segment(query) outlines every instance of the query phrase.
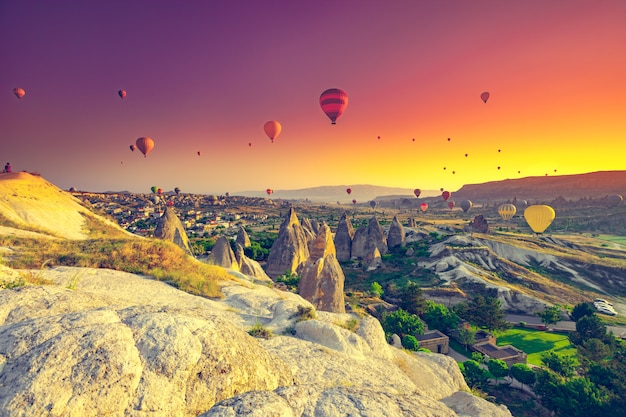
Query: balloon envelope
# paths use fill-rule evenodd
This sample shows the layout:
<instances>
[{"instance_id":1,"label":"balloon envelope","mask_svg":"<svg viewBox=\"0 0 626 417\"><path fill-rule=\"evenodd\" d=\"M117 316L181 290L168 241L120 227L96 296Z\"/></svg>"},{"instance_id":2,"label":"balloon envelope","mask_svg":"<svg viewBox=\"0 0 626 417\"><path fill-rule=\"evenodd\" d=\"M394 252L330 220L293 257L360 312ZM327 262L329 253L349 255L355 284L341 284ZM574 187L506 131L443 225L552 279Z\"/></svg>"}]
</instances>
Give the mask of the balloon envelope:
<instances>
[{"instance_id":1,"label":"balloon envelope","mask_svg":"<svg viewBox=\"0 0 626 417\"><path fill-rule=\"evenodd\" d=\"M277 121L269 121L264 124L264 130L266 134L270 139L272 142L278 137L281 132L282 128L281 124Z\"/></svg>"},{"instance_id":2,"label":"balloon envelope","mask_svg":"<svg viewBox=\"0 0 626 417\"><path fill-rule=\"evenodd\" d=\"M140 150L145 157L154 147L154 142L151 138L147 137L141 137L136 140L136 145L139 150Z\"/></svg>"},{"instance_id":3,"label":"balloon envelope","mask_svg":"<svg viewBox=\"0 0 626 417\"><path fill-rule=\"evenodd\" d=\"M536 234L543 233L546 229L552 222L555 218L555 212L553 208L549 206L545 205L533 205L526 208L524 212L524 217L526 221L530 227Z\"/></svg>"},{"instance_id":4,"label":"balloon envelope","mask_svg":"<svg viewBox=\"0 0 626 417\"><path fill-rule=\"evenodd\" d=\"M373 200L369 202L371 203L370 204L371 208L375 208L377 204L377 202Z\"/></svg>"},{"instance_id":5,"label":"balloon envelope","mask_svg":"<svg viewBox=\"0 0 626 417\"><path fill-rule=\"evenodd\" d=\"M421 211L425 212L428 208L428 204L426 203L422 203L420 206Z\"/></svg>"},{"instance_id":6,"label":"balloon envelope","mask_svg":"<svg viewBox=\"0 0 626 417\"><path fill-rule=\"evenodd\" d=\"M503 204L498 207L498 212L500 216L501 216L504 221L509 220L515 215L517 210L515 205L511 204Z\"/></svg>"},{"instance_id":7,"label":"balloon envelope","mask_svg":"<svg viewBox=\"0 0 626 417\"><path fill-rule=\"evenodd\" d=\"M453 201L449 201L451 202L448 202L448 206L451 211L454 208L455 204Z\"/></svg>"},{"instance_id":8,"label":"balloon envelope","mask_svg":"<svg viewBox=\"0 0 626 417\"><path fill-rule=\"evenodd\" d=\"M352 202L353 204L357 204L357 200L355 199L353 199Z\"/></svg>"},{"instance_id":9,"label":"balloon envelope","mask_svg":"<svg viewBox=\"0 0 626 417\"><path fill-rule=\"evenodd\" d=\"M124 90L120 90L119 89L118 94L122 100L123 99L126 97L126 91Z\"/></svg>"},{"instance_id":10,"label":"balloon envelope","mask_svg":"<svg viewBox=\"0 0 626 417\"><path fill-rule=\"evenodd\" d=\"M336 120L345 110L348 104L348 97L345 92L337 88L332 88L324 91L320 96L320 105L322 110L327 116L331 120L331 124L336 124Z\"/></svg>"},{"instance_id":11,"label":"balloon envelope","mask_svg":"<svg viewBox=\"0 0 626 417\"><path fill-rule=\"evenodd\" d=\"M420 189L416 189L415 188L414 193L417 199L420 196L421 192L421 190Z\"/></svg>"},{"instance_id":12,"label":"balloon envelope","mask_svg":"<svg viewBox=\"0 0 626 417\"><path fill-rule=\"evenodd\" d=\"M473 203L469 200L463 200L460 202L460 206L463 211L466 212L473 206Z\"/></svg>"},{"instance_id":13,"label":"balloon envelope","mask_svg":"<svg viewBox=\"0 0 626 417\"><path fill-rule=\"evenodd\" d=\"M137 148L136 145L131 145L129 146L130 150L134 152Z\"/></svg>"},{"instance_id":14,"label":"balloon envelope","mask_svg":"<svg viewBox=\"0 0 626 417\"><path fill-rule=\"evenodd\" d=\"M266 188L266 191L267 195L271 195L273 192L273 190L272 190L268 188L267 190Z\"/></svg>"},{"instance_id":15,"label":"balloon envelope","mask_svg":"<svg viewBox=\"0 0 626 417\"><path fill-rule=\"evenodd\" d=\"M347 188L346 191L348 195L350 195L352 191L351 188Z\"/></svg>"},{"instance_id":16,"label":"balloon envelope","mask_svg":"<svg viewBox=\"0 0 626 417\"><path fill-rule=\"evenodd\" d=\"M13 89L13 92L19 100L20 99L25 95L25 90L24 90L21 88L16 87L16 88Z\"/></svg>"},{"instance_id":17,"label":"balloon envelope","mask_svg":"<svg viewBox=\"0 0 626 417\"><path fill-rule=\"evenodd\" d=\"M483 102L486 103L489 98L490 95L489 92L485 92L481 93L480 97Z\"/></svg>"},{"instance_id":18,"label":"balloon envelope","mask_svg":"<svg viewBox=\"0 0 626 417\"><path fill-rule=\"evenodd\" d=\"M156 186L152 186L151 189L152 193L155 193L155 195L158 189L158 187Z\"/></svg>"},{"instance_id":19,"label":"balloon envelope","mask_svg":"<svg viewBox=\"0 0 626 417\"><path fill-rule=\"evenodd\" d=\"M443 191L442 194L442 199L443 197L444 201L447 201L448 200L450 196L450 192L448 191Z\"/></svg>"}]
</instances>

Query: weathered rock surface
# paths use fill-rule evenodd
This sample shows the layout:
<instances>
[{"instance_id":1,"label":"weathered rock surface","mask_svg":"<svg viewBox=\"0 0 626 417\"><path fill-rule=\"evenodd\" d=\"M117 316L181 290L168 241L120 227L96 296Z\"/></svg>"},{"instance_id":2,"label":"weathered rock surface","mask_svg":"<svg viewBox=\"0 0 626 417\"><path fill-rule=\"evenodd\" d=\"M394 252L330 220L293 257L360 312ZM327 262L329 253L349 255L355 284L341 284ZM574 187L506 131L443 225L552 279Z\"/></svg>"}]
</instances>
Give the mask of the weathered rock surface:
<instances>
[{"instance_id":1,"label":"weathered rock surface","mask_svg":"<svg viewBox=\"0 0 626 417\"><path fill-rule=\"evenodd\" d=\"M489 233L489 228L487 220L485 219L483 215L478 215L474 217L474 219L468 224L467 228L468 226L469 231L480 233Z\"/></svg>"},{"instance_id":2,"label":"weathered rock surface","mask_svg":"<svg viewBox=\"0 0 626 417\"><path fill-rule=\"evenodd\" d=\"M236 246L235 257L237 261L238 265L239 272L246 275L253 277L259 281L267 283L271 283L272 281L260 264L256 261L246 256L244 252L244 248L239 244L237 242Z\"/></svg>"},{"instance_id":3,"label":"weathered rock surface","mask_svg":"<svg viewBox=\"0 0 626 417\"><path fill-rule=\"evenodd\" d=\"M176 214L174 209L170 207L166 207L163 214L159 219L155 228L154 236L160 239L170 241L180 247L187 253L191 255L192 253L189 244L189 240L184 227Z\"/></svg>"},{"instance_id":4,"label":"weathered rock surface","mask_svg":"<svg viewBox=\"0 0 626 417\"><path fill-rule=\"evenodd\" d=\"M355 232L351 222L346 213L344 213L338 223L334 239L335 248L336 248L337 259L342 262L349 261L351 258L351 252L352 242Z\"/></svg>"},{"instance_id":5,"label":"weathered rock surface","mask_svg":"<svg viewBox=\"0 0 626 417\"><path fill-rule=\"evenodd\" d=\"M207 263L231 269L239 270L239 263L230 245L229 239L221 235L217 240L210 253L207 260Z\"/></svg>"},{"instance_id":6,"label":"weathered rock surface","mask_svg":"<svg viewBox=\"0 0 626 417\"><path fill-rule=\"evenodd\" d=\"M223 282L223 300L211 300L186 294L161 282L118 271L59 267L40 271L41 276L58 284L0 291L0 416L93 416L104 415L138 417L193 416L373 416L457 416L453 408L464 406L457 398L467 387L454 360L444 355L422 353L412 354L386 345L380 323L374 318L318 311L316 319L296 323L297 308L311 304L294 294L284 292L233 277L233 282ZM511 416L506 409L498 408L479 398L461 398L468 406L459 409L466 416ZM274 331L274 338L254 339L245 332L256 323ZM336 324L356 319L360 323L354 334ZM81 277L75 290L64 288L76 273ZM286 329L295 329L295 335L284 335Z\"/></svg>"},{"instance_id":7,"label":"weathered rock surface","mask_svg":"<svg viewBox=\"0 0 626 417\"><path fill-rule=\"evenodd\" d=\"M388 246L384 231L377 220L376 216L373 216L370 220L367 227L361 227L356 230L354 236L352 243L351 257L357 259L371 259L375 248L376 248L381 255L388 253Z\"/></svg>"},{"instance_id":8,"label":"weathered rock surface","mask_svg":"<svg viewBox=\"0 0 626 417\"><path fill-rule=\"evenodd\" d=\"M282 223L277 237L274 242L270 251L266 265L266 272L270 277L275 278L286 273L299 273L303 264L309 256L308 244L311 231L306 231L302 226L293 208L290 208L285 219Z\"/></svg>"},{"instance_id":9,"label":"weathered rock surface","mask_svg":"<svg viewBox=\"0 0 626 417\"><path fill-rule=\"evenodd\" d=\"M298 293L319 310L345 314L344 283L345 277L342 269L337 259L331 230L325 223L319 227L319 232L316 239L312 241L309 247L310 254L302 269L300 280L298 286Z\"/></svg>"},{"instance_id":10,"label":"weathered rock surface","mask_svg":"<svg viewBox=\"0 0 626 417\"><path fill-rule=\"evenodd\" d=\"M235 242L240 245L244 248L250 247L251 243L249 236L246 230L243 226L240 226L240 227L237 234L236 240Z\"/></svg>"},{"instance_id":11,"label":"weathered rock surface","mask_svg":"<svg viewBox=\"0 0 626 417\"><path fill-rule=\"evenodd\" d=\"M405 245L405 231L403 226L398 220L395 215L390 226L387 235L387 244L389 248L392 248Z\"/></svg>"}]
</instances>

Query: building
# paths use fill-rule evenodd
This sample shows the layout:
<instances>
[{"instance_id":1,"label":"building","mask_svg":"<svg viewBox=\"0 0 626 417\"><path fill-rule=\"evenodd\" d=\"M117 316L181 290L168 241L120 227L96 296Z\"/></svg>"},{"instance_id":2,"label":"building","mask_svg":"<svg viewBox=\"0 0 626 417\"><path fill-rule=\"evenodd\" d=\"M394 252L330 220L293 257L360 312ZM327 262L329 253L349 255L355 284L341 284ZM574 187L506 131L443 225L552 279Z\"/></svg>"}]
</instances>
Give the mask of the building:
<instances>
[{"instance_id":1,"label":"building","mask_svg":"<svg viewBox=\"0 0 626 417\"><path fill-rule=\"evenodd\" d=\"M437 330L428 330L421 335L417 335L416 338L419 343L419 347L422 348L427 349L434 353L448 354L449 350L449 337Z\"/></svg>"}]
</instances>

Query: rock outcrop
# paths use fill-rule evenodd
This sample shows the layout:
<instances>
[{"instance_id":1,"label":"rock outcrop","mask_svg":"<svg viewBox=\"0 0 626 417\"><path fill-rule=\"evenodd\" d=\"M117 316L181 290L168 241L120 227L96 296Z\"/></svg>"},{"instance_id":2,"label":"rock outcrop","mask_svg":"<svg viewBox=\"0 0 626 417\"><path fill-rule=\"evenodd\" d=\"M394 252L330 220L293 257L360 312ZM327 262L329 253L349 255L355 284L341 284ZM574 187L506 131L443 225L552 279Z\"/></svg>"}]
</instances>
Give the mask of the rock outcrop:
<instances>
[{"instance_id":1,"label":"rock outcrop","mask_svg":"<svg viewBox=\"0 0 626 417\"><path fill-rule=\"evenodd\" d=\"M235 243L240 245L244 248L250 247L251 243L249 236L247 232L243 226L240 226L237 235Z\"/></svg>"},{"instance_id":2,"label":"rock outcrop","mask_svg":"<svg viewBox=\"0 0 626 417\"><path fill-rule=\"evenodd\" d=\"M226 268L237 270L239 270L239 263L231 247L229 240L225 236L220 236L217 240L210 253L207 260L207 263L220 266Z\"/></svg>"},{"instance_id":3,"label":"rock outcrop","mask_svg":"<svg viewBox=\"0 0 626 417\"><path fill-rule=\"evenodd\" d=\"M342 262L349 261L351 258L351 251L352 243L355 233L351 222L346 213L344 213L338 223L334 239L337 259Z\"/></svg>"},{"instance_id":4,"label":"rock outcrop","mask_svg":"<svg viewBox=\"0 0 626 417\"><path fill-rule=\"evenodd\" d=\"M345 314L344 285L345 277L337 259L331 231L325 223L319 227L319 232L316 239L312 241L309 248L310 256L304 264L298 286L298 293L319 310Z\"/></svg>"},{"instance_id":5,"label":"rock outcrop","mask_svg":"<svg viewBox=\"0 0 626 417\"><path fill-rule=\"evenodd\" d=\"M371 258L374 253L375 247L381 255L388 253L387 241L384 232L375 215L370 220L367 227L361 227L356 230L352 241L351 256L352 258L361 259L366 259Z\"/></svg>"},{"instance_id":6,"label":"rock outcrop","mask_svg":"<svg viewBox=\"0 0 626 417\"><path fill-rule=\"evenodd\" d=\"M387 234L387 244L389 248L393 248L399 246L404 247L405 243L405 233L403 225L398 221L397 216L394 217Z\"/></svg>"},{"instance_id":7,"label":"rock outcrop","mask_svg":"<svg viewBox=\"0 0 626 417\"><path fill-rule=\"evenodd\" d=\"M286 217L282 223L277 237L271 247L266 266L266 272L270 277L275 278L287 273L299 273L302 265L309 257L308 245L310 236L312 232L306 230L302 226L293 208L290 208Z\"/></svg>"},{"instance_id":8,"label":"rock outcrop","mask_svg":"<svg viewBox=\"0 0 626 417\"><path fill-rule=\"evenodd\" d=\"M244 252L244 248L239 244L237 242L236 247L235 256L238 264L239 272L254 278L258 281L267 283L271 283L272 281L260 264L256 261L246 256Z\"/></svg>"},{"instance_id":9,"label":"rock outcrop","mask_svg":"<svg viewBox=\"0 0 626 417\"><path fill-rule=\"evenodd\" d=\"M485 219L483 215L478 215L474 217L474 219L469 223L468 227L469 231L473 232L482 233L489 233L489 228L487 220Z\"/></svg>"},{"instance_id":10,"label":"rock outcrop","mask_svg":"<svg viewBox=\"0 0 626 417\"><path fill-rule=\"evenodd\" d=\"M193 255L189 245L189 240L184 228L180 220L172 207L166 207L163 214L159 219L155 228L154 236L160 239L170 241L183 249L188 254Z\"/></svg>"}]
</instances>

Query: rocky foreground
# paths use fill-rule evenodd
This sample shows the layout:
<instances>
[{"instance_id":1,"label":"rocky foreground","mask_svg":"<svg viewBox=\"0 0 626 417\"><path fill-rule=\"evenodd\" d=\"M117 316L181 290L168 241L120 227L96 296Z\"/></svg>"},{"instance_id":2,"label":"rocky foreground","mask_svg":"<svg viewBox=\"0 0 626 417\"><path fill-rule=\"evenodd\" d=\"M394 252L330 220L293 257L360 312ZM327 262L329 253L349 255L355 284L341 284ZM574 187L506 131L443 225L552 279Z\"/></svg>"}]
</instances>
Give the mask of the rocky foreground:
<instances>
[{"instance_id":1,"label":"rocky foreground","mask_svg":"<svg viewBox=\"0 0 626 417\"><path fill-rule=\"evenodd\" d=\"M298 306L311 307L309 303L297 295L254 283L251 278L233 271L233 280L223 288L224 300L212 300L193 296L150 278L111 270L57 267L34 272L56 284L0 291L0 416L282 416L510 416L509 411L470 394L456 363L449 357L437 354L412 353L389 346L378 321L374 318L345 314L318 312L316 319L297 321ZM268 339L253 338L246 331L256 325L271 330L274 336ZM0 279L11 280L24 271L16 271L0 266ZM354 332L345 328L351 318L359 321Z\"/></svg>"}]
</instances>

